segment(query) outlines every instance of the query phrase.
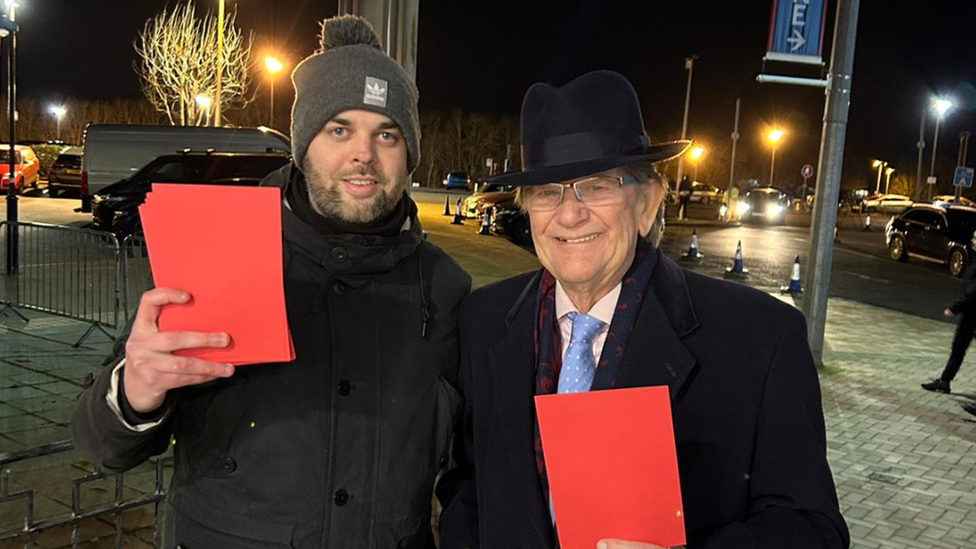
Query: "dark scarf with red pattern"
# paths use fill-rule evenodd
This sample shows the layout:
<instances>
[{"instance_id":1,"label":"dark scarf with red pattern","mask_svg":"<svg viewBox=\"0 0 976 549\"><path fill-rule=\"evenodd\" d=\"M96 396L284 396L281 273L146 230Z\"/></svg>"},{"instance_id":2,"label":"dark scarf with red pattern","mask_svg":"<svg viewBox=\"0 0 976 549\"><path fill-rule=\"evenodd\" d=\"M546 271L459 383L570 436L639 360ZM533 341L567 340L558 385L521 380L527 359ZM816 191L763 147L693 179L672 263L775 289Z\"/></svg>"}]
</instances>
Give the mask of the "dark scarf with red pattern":
<instances>
[{"instance_id":1,"label":"dark scarf with red pattern","mask_svg":"<svg viewBox=\"0 0 976 549\"><path fill-rule=\"evenodd\" d=\"M634 330L638 314L654 268L658 259L657 253L648 241L641 238L637 243L634 261L623 278L621 291L600 357L591 391L614 388L616 372L630 336ZM536 373L536 395L556 394L562 360L562 348L560 330L555 314L555 277L546 270L542 275L538 292L537 320L534 336L535 350L537 358ZM546 501L549 501L549 490L545 464L538 424L536 419L535 436L535 446L537 467Z\"/></svg>"}]
</instances>

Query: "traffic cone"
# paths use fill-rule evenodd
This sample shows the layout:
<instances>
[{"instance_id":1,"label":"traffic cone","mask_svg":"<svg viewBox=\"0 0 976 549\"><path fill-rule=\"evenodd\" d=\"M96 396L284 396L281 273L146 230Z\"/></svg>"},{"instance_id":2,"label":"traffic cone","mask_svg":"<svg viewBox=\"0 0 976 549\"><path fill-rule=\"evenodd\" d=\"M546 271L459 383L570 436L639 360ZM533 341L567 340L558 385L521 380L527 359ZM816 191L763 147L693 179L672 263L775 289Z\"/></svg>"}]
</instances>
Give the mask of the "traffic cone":
<instances>
[{"instance_id":1,"label":"traffic cone","mask_svg":"<svg viewBox=\"0 0 976 549\"><path fill-rule=\"evenodd\" d=\"M478 232L479 235L491 235L490 230L490 219L492 212L493 208L485 208L482 214L482 218L480 228Z\"/></svg>"},{"instance_id":2,"label":"traffic cone","mask_svg":"<svg viewBox=\"0 0 976 549\"><path fill-rule=\"evenodd\" d=\"M865 220L864 226L863 227L863 231L870 231L871 229L871 218L870 214L867 214Z\"/></svg>"},{"instance_id":3,"label":"traffic cone","mask_svg":"<svg viewBox=\"0 0 976 549\"><path fill-rule=\"evenodd\" d=\"M446 196L445 199L444 209L443 216L451 216L449 200L450 196Z\"/></svg>"},{"instance_id":4,"label":"traffic cone","mask_svg":"<svg viewBox=\"0 0 976 549\"><path fill-rule=\"evenodd\" d=\"M737 245L736 251L735 253L733 266L726 269L725 278L745 278L749 271L743 267L741 239Z\"/></svg>"},{"instance_id":5,"label":"traffic cone","mask_svg":"<svg viewBox=\"0 0 976 549\"><path fill-rule=\"evenodd\" d=\"M802 293L800 278L800 258L797 254L792 268L790 280L788 285L781 288L781 293L787 293L795 295Z\"/></svg>"},{"instance_id":6,"label":"traffic cone","mask_svg":"<svg viewBox=\"0 0 976 549\"><path fill-rule=\"evenodd\" d=\"M692 233L690 247L686 253L682 254L681 259L684 261L695 261L699 262L704 259L704 255L698 252L698 248L699 246L697 232L697 228L695 228Z\"/></svg>"},{"instance_id":7,"label":"traffic cone","mask_svg":"<svg viewBox=\"0 0 976 549\"><path fill-rule=\"evenodd\" d=\"M454 216L450 224L459 225L463 225L463 220L461 214L461 206L462 200L459 198L457 201Z\"/></svg>"}]
</instances>

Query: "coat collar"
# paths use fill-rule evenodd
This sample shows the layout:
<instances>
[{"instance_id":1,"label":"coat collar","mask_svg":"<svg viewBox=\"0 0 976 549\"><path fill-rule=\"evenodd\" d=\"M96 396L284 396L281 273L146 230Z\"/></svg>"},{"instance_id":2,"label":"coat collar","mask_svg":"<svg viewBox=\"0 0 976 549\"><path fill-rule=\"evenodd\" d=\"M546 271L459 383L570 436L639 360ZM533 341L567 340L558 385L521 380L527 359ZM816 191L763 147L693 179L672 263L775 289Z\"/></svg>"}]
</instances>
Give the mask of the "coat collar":
<instances>
[{"instance_id":1,"label":"coat collar","mask_svg":"<svg viewBox=\"0 0 976 549\"><path fill-rule=\"evenodd\" d=\"M540 269L526 284L505 317L507 331L500 341L489 350L489 369L493 379L496 402L494 436L502 436L513 470L512 486L520 486L521 503L538 537L538 543L528 545L542 547L551 545L551 523L539 480L535 462L534 438L535 352L533 336L538 305L536 297L542 272ZM672 403L679 397L697 361L681 340L699 326L682 269L658 251L659 257L651 276L650 289L642 304L635 330L647 337L632 337L625 350L615 382L617 388L643 386L668 385Z\"/></svg>"}]
</instances>

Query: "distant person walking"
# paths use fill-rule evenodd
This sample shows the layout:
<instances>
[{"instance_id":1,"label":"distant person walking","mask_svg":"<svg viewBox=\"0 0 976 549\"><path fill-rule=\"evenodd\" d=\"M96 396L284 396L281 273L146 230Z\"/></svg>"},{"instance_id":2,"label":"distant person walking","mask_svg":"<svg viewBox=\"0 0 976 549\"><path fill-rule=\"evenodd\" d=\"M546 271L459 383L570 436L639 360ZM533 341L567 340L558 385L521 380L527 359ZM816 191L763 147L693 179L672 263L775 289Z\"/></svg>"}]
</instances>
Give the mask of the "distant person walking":
<instances>
[{"instance_id":1,"label":"distant person walking","mask_svg":"<svg viewBox=\"0 0 976 549\"><path fill-rule=\"evenodd\" d=\"M963 275L963 282L960 292L952 304L943 311L944 316L950 318L954 316L958 317L956 330L952 341L950 355L941 376L921 384L922 388L935 392L950 393L950 384L958 372L969 346L973 339L976 332L976 261L966 269Z\"/></svg>"}]
</instances>

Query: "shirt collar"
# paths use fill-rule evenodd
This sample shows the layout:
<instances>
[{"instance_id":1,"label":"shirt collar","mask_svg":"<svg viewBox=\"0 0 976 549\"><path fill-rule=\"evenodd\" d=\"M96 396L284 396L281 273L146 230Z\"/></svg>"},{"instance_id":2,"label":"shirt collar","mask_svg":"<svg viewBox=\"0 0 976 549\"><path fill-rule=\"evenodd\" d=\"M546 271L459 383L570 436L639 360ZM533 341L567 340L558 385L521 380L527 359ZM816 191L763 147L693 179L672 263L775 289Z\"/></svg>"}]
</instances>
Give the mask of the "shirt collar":
<instances>
[{"instance_id":1,"label":"shirt collar","mask_svg":"<svg viewBox=\"0 0 976 549\"><path fill-rule=\"evenodd\" d=\"M587 314L605 323L606 326L610 326L622 288L622 283L618 283L612 290L595 304ZM561 284L558 280L556 283L555 303L557 320L562 318L567 314L571 312L579 312L568 296L565 292Z\"/></svg>"}]
</instances>

